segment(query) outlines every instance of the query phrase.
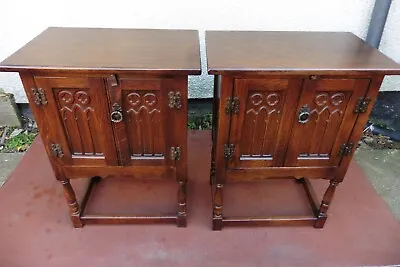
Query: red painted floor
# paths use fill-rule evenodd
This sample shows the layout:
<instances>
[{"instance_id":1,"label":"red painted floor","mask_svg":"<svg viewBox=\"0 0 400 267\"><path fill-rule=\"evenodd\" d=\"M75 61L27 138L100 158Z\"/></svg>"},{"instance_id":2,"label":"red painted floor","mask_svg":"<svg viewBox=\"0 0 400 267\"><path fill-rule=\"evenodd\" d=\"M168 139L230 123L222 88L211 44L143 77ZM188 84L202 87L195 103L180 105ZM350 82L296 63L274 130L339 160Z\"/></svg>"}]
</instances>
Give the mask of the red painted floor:
<instances>
[{"instance_id":1,"label":"red painted floor","mask_svg":"<svg viewBox=\"0 0 400 267\"><path fill-rule=\"evenodd\" d=\"M208 183L211 141L209 132L196 132L189 134L189 215L187 228L178 228L173 225L110 225L98 226L88 225L81 229L72 229L67 212L67 206L63 198L61 185L55 180L40 140L36 141L7 182L0 190L0 267L29 266L90 266L94 267L107 266L256 266L331 266L384 265L400 263L400 225L391 214L387 206L376 193L357 165L352 164L345 181L338 187L325 228L320 230L309 227L257 227L225 228L220 232L211 232L211 201ZM289 180L226 186L225 213L240 215L299 214L310 211L298 185ZM170 211L175 209L175 184L166 182L157 184L109 178L102 182L95 195L90 212L101 210L111 211L114 204L120 210L140 211L144 208L153 212L159 209ZM316 187L321 194L325 181L317 181ZM111 194L115 199L103 198L103 194ZM79 190L82 185L75 183Z\"/></svg>"}]
</instances>

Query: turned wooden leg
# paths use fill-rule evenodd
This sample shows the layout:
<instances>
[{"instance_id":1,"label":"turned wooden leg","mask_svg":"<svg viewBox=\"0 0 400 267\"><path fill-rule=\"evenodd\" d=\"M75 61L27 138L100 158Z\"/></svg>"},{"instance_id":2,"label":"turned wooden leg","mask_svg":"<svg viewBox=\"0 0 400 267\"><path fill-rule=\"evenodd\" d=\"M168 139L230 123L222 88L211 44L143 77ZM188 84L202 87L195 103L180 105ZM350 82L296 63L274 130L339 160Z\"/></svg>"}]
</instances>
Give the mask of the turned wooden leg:
<instances>
[{"instance_id":1,"label":"turned wooden leg","mask_svg":"<svg viewBox=\"0 0 400 267\"><path fill-rule=\"evenodd\" d=\"M177 225L179 227L186 227L187 223L186 204L187 206L186 199L187 199L186 190L187 182L185 181L179 181L178 196L178 206Z\"/></svg>"},{"instance_id":2,"label":"turned wooden leg","mask_svg":"<svg viewBox=\"0 0 400 267\"><path fill-rule=\"evenodd\" d=\"M212 159L210 169L210 177L209 184L212 185L213 185L213 181L215 176L215 163L213 157Z\"/></svg>"},{"instance_id":3,"label":"turned wooden leg","mask_svg":"<svg viewBox=\"0 0 400 267\"><path fill-rule=\"evenodd\" d=\"M223 191L222 193L223 185L221 184L217 184L216 186L213 203L213 224L212 229L215 230L221 230L223 225L222 209L223 201Z\"/></svg>"},{"instance_id":4,"label":"turned wooden leg","mask_svg":"<svg viewBox=\"0 0 400 267\"><path fill-rule=\"evenodd\" d=\"M79 228L83 226L83 225L80 219L80 210L79 205L77 201L75 193L70 183L69 179L65 179L67 180L61 180L61 184L63 185L64 194L69 206L71 219L72 223L75 228Z\"/></svg>"},{"instance_id":5,"label":"turned wooden leg","mask_svg":"<svg viewBox=\"0 0 400 267\"><path fill-rule=\"evenodd\" d=\"M211 156L210 173L210 178L209 183L212 187L213 183L214 178L215 180L215 148L213 144L211 152Z\"/></svg>"},{"instance_id":6,"label":"turned wooden leg","mask_svg":"<svg viewBox=\"0 0 400 267\"><path fill-rule=\"evenodd\" d=\"M319 209L318 212L317 220L314 225L315 228L323 228L327 218L327 213L330 204L334 195L334 194L336 187L336 186L340 183L334 180L331 180L327 190L326 191L324 195Z\"/></svg>"}]
</instances>

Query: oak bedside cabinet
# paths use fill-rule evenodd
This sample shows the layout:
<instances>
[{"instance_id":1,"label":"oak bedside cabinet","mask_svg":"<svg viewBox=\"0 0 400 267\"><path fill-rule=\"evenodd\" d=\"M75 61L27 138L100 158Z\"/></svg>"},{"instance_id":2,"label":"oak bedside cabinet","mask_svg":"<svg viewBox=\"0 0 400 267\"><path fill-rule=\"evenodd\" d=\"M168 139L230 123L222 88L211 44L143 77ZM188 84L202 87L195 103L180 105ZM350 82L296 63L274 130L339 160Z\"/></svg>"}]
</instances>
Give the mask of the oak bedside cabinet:
<instances>
[{"instance_id":1,"label":"oak bedside cabinet","mask_svg":"<svg viewBox=\"0 0 400 267\"><path fill-rule=\"evenodd\" d=\"M342 182L361 136L384 76L400 74L400 66L373 48L351 33L307 32L237 32L207 31L206 41L208 64L208 73L215 75L214 92L214 117L212 158L210 179L213 195L213 230L221 230L224 225L252 225L311 224L318 228L322 228L327 218L327 212L338 184ZM313 211L313 216L251 217L224 217L223 212L223 187L230 182L294 177L304 189ZM320 203L315 196L309 179L329 179L329 185Z\"/></svg>"},{"instance_id":2,"label":"oak bedside cabinet","mask_svg":"<svg viewBox=\"0 0 400 267\"><path fill-rule=\"evenodd\" d=\"M56 177L62 184L74 227L81 227L85 224L108 223L175 223L179 226L186 226L187 141L186 131L187 119L187 76L201 74L200 64L198 32L187 30L110 29L92 28L49 28L42 33L0 64L0 71L19 72L25 90L40 131L40 135L42 139ZM96 182L102 182L101 177L127 175L134 179L161 178L178 181L177 213L172 215L132 216L91 215L85 213L85 207L91 193L96 187ZM70 179L87 178L91 180L82 203L78 203L75 193L70 183Z\"/></svg>"}]
</instances>

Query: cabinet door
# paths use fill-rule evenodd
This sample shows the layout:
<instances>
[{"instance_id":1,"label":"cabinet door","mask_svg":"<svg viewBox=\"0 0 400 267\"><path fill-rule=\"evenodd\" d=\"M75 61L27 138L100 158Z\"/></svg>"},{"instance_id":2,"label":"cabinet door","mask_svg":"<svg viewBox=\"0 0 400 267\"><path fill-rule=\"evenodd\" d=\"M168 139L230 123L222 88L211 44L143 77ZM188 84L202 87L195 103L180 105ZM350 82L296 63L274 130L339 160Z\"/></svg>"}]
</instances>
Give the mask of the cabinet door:
<instances>
[{"instance_id":1,"label":"cabinet door","mask_svg":"<svg viewBox=\"0 0 400 267\"><path fill-rule=\"evenodd\" d=\"M230 135L229 139L234 148L233 158L229 162L229 169L241 168L277 166L282 166L284 162L285 153L290 133L290 128L292 124L295 110L301 87L302 79L236 79L234 85L234 90L233 97L237 97L240 102L239 107L239 113L232 112L231 119Z\"/></svg>"},{"instance_id":2,"label":"cabinet door","mask_svg":"<svg viewBox=\"0 0 400 267\"><path fill-rule=\"evenodd\" d=\"M338 166L342 157L339 154L340 147L347 142L357 118L358 114L354 112L358 99L366 94L367 89L369 85L369 79L322 79L320 80L305 80L305 84L297 109L296 118L293 125L293 129L287 154L286 166Z\"/></svg>"},{"instance_id":3,"label":"cabinet door","mask_svg":"<svg viewBox=\"0 0 400 267\"><path fill-rule=\"evenodd\" d=\"M54 153L54 157L62 163L66 165L117 165L117 158L109 115L109 109L107 101L107 97L103 79L99 78L80 78L70 77L64 78L42 77L35 77L35 82L37 87L43 90L47 103L43 104L43 108L51 134L54 143L45 145L61 149L62 153Z\"/></svg>"},{"instance_id":4,"label":"cabinet door","mask_svg":"<svg viewBox=\"0 0 400 267\"><path fill-rule=\"evenodd\" d=\"M114 87L110 87L110 106L119 105L123 114L123 120L113 124L115 132L120 161L120 165L153 166L157 166L170 165L171 147L173 147L174 129L173 117L174 109L168 107L168 90L164 88L165 81L162 79L147 79L121 78L119 86Z\"/></svg>"}]
</instances>

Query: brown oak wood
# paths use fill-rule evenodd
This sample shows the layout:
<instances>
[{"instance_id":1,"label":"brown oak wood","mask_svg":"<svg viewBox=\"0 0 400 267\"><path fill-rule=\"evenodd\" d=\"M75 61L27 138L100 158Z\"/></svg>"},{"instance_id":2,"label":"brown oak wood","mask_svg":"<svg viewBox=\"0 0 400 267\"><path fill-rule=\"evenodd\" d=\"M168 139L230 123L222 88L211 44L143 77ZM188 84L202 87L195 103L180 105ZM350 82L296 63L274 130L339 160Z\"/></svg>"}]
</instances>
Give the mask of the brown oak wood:
<instances>
[{"instance_id":1,"label":"brown oak wood","mask_svg":"<svg viewBox=\"0 0 400 267\"><path fill-rule=\"evenodd\" d=\"M35 83L34 78L32 74L28 72L20 72L20 77L24 88L27 88L26 93L29 104L39 129L40 129L39 133L41 138L45 144L49 144L54 143L50 134L50 127L47 122L46 116L44 111L36 105L33 94L31 88L35 88ZM63 171L58 163L58 158L50 161L53 170L57 179L61 179ZM50 147L48 145L44 147L48 155L51 155Z\"/></svg>"},{"instance_id":2,"label":"brown oak wood","mask_svg":"<svg viewBox=\"0 0 400 267\"><path fill-rule=\"evenodd\" d=\"M222 191L223 187L223 184L216 184L214 193L213 204L213 230L221 230L223 225L223 218L222 214L223 208L222 204L223 202L223 195Z\"/></svg>"},{"instance_id":3,"label":"brown oak wood","mask_svg":"<svg viewBox=\"0 0 400 267\"><path fill-rule=\"evenodd\" d=\"M329 185L325 193L324 194L320 207L318 211L317 220L315 223L314 227L317 228L322 228L324 225L326 221L327 217L327 212L328 210L334 195L336 188L339 183L340 182L334 181L336 180L331 180Z\"/></svg>"},{"instance_id":4,"label":"brown oak wood","mask_svg":"<svg viewBox=\"0 0 400 267\"><path fill-rule=\"evenodd\" d=\"M71 220L75 228L79 228L83 226L82 222L80 219L80 213L81 213L79 205L77 201L75 193L68 179L64 180L61 180L61 184L63 185L64 194L68 204L70 210Z\"/></svg>"},{"instance_id":5,"label":"brown oak wood","mask_svg":"<svg viewBox=\"0 0 400 267\"><path fill-rule=\"evenodd\" d=\"M110 102L111 107L117 103L122 109L122 113L124 118L122 122L113 124L116 142L119 152L119 157L122 165L149 165L154 166L170 164L169 155L170 146L173 146L170 136L167 129L167 123L174 112L169 112L168 103L168 88L162 88L163 80L159 79L137 79L121 78L119 86L112 87L115 100Z\"/></svg>"},{"instance_id":6,"label":"brown oak wood","mask_svg":"<svg viewBox=\"0 0 400 267\"><path fill-rule=\"evenodd\" d=\"M305 176L311 179L316 179L320 178L327 179L331 179L335 177L337 172L337 167L329 167L310 166L306 167L279 167L259 168L231 169L226 171L226 181L240 181L244 180L248 181L255 180L272 179L288 177L301 178Z\"/></svg>"},{"instance_id":7,"label":"brown oak wood","mask_svg":"<svg viewBox=\"0 0 400 267\"><path fill-rule=\"evenodd\" d=\"M101 173L103 177L116 175L119 176L127 176L131 177L135 179L146 179L148 180L164 178L167 179L175 179L175 168L170 168L163 166L105 166L63 166L64 173L71 179L78 179L90 176L93 172Z\"/></svg>"},{"instance_id":8,"label":"brown oak wood","mask_svg":"<svg viewBox=\"0 0 400 267\"><path fill-rule=\"evenodd\" d=\"M168 216L142 216L138 215L134 216L118 215L83 215L80 220L85 224L142 224L165 223L176 223L178 218L174 215Z\"/></svg>"},{"instance_id":9,"label":"brown oak wood","mask_svg":"<svg viewBox=\"0 0 400 267\"><path fill-rule=\"evenodd\" d=\"M379 73L384 74L400 74L400 68L398 64L367 44L352 33L344 32L270 32L248 31L206 31L208 74L227 74L231 75L240 74L292 74L329 74L338 75Z\"/></svg>"},{"instance_id":10,"label":"brown oak wood","mask_svg":"<svg viewBox=\"0 0 400 267\"><path fill-rule=\"evenodd\" d=\"M117 165L117 160L115 148L113 145L113 140L109 116L106 94L102 79L96 78L71 78L35 77L36 87L44 89L48 103L43 106L47 119L52 125L51 129L53 136L62 146L64 155L60 160L66 165L82 165L86 161L90 161L96 165ZM105 133L99 136L98 132ZM99 114L105 114L100 117Z\"/></svg>"},{"instance_id":11,"label":"brown oak wood","mask_svg":"<svg viewBox=\"0 0 400 267\"><path fill-rule=\"evenodd\" d=\"M178 182L179 186L177 197L178 201L178 208L177 225L180 227L186 227L187 223L187 218L186 209L187 205L186 200L187 191L186 193L187 188L186 181L180 181Z\"/></svg>"},{"instance_id":12,"label":"brown oak wood","mask_svg":"<svg viewBox=\"0 0 400 267\"><path fill-rule=\"evenodd\" d=\"M19 71L22 81L39 128L44 145L57 179L62 183L72 222L74 227L81 227L85 224L112 223L175 223L180 227L185 227L187 220L186 208L187 190L187 74L200 74L198 31L163 30L101 29L69 28L49 28L14 54L0 64L0 71ZM97 181L104 177L127 176L133 179L169 179L178 183L176 214L169 216L158 216L127 215L119 216L85 214L85 209ZM91 179L83 200L79 204L69 180L80 178Z\"/></svg>"},{"instance_id":13,"label":"brown oak wood","mask_svg":"<svg viewBox=\"0 0 400 267\"><path fill-rule=\"evenodd\" d=\"M276 166L282 166L284 162L284 153L291 130L290 126L293 119L295 110L292 108L298 101L299 94L302 81L298 79L235 79L234 92L233 96L238 97L241 101L238 115L233 115L231 121L230 142L236 144L234 157L229 163L229 168L256 168Z\"/></svg>"},{"instance_id":14,"label":"brown oak wood","mask_svg":"<svg viewBox=\"0 0 400 267\"><path fill-rule=\"evenodd\" d=\"M317 218L310 216L272 216L270 217L252 217L254 218L246 217L225 217L223 220L224 225L229 226L292 226L313 225Z\"/></svg>"},{"instance_id":15,"label":"brown oak wood","mask_svg":"<svg viewBox=\"0 0 400 267\"><path fill-rule=\"evenodd\" d=\"M0 64L0 71L44 70L48 73L62 71L77 71L88 72L105 71L105 73L121 71L132 74L177 74L181 75L200 74L200 62L198 32L193 30L166 30L144 29L121 29L99 28L62 28L50 27Z\"/></svg>"},{"instance_id":16,"label":"brown oak wood","mask_svg":"<svg viewBox=\"0 0 400 267\"><path fill-rule=\"evenodd\" d=\"M368 107L365 113L358 115L357 123L354 127L350 136L349 141L353 142L354 144L358 144L359 140L361 139L364 128L364 126L367 122L369 117L370 112L372 111L373 106L371 103ZM381 74L380 76L373 76L370 83L368 91L365 96L370 98L373 103L376 98L381 85L384 78ZM339 168L337 178L338 182L343 181L345 175L355 151L355 149L353 149L350 154L350 157L344 157L341 162Z\"/></svg>"},{"instance_id":17,"label":"brown oak wood","mask_svg":"<svg viewBox=\"0 0 400 267\"><path fill-rule=\"evenodd\" d=\"M288 225L309 224L321 229L326 222L328 209L332 201L335 189L344 177L357 145L383 78L387 74L400 74L400 66L351 33L293 32L217 32L206 32L208 74L215 74L214 93L214 108L213 143L210 180L213 202L213 215L212 226L213 230L220 230L226 225ZM304 190L314 215L302 217L223 217L223 190L230 182L297 178ZM330 183L321 202L317 200L309 179L327 179ZM359 104L368 98L369 102L361 113ZM234 98L239 105L234 108L228 104Z\"/></svg>"},{"instance_id":18,"label":"brown oak wood","mask_svg":"<svg viewBox=\"0 0 400 267\"><path fill-rule=\"evenodd\" d=\"M354 111L357 100L365 95L369 84L369 79L322 79L318 80L306 80L301 98L296 109L300 111L302 107L306 105L310 110L310 117L308 123L302 124L297 121L293 124L292 137L291 135L285 166L337 166L342 158L337 155L341 145L347 141L358 115ZM295 115L297 120L298 114Z\"/></svg>"},{"instance_id":19,"label":"brown oak wood","mask_svg":"<svg viewBox=\"0 0 400 267\"><path fill-rule=\"evenodd\" d=\"M226 178L226 171L227 163L225 159L223 148L229 141L230 116L225 113L225 106L223 101L232 96L233 92L233 78L227 76L223 77L215 77L217 87L213 89L216 90L217 100L218 103L214 110L218 109L218 115L214 116L213 127L215 131L212 150L214 154L211 168L216 170L214 175L210 181L212 181L213 209L213 230L221 230L222 226L222 188Z\"/></svg>"}]
</instances>

